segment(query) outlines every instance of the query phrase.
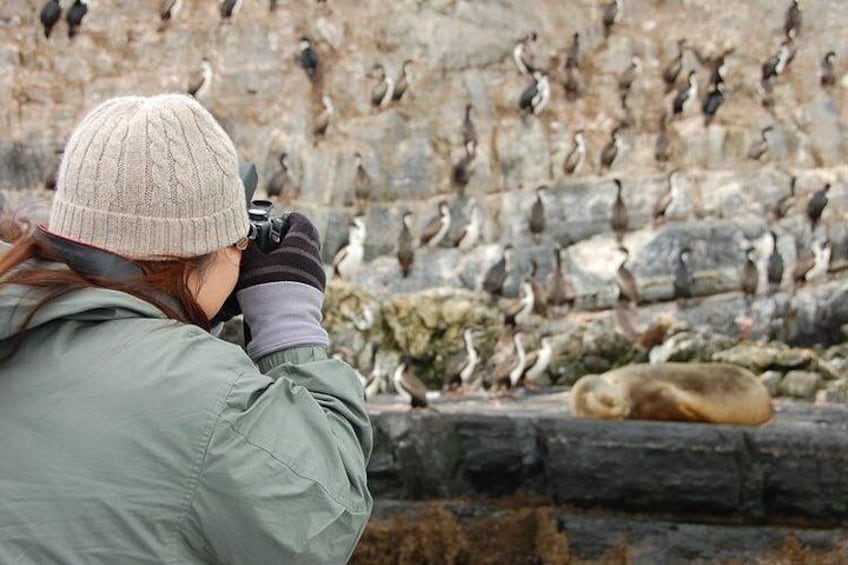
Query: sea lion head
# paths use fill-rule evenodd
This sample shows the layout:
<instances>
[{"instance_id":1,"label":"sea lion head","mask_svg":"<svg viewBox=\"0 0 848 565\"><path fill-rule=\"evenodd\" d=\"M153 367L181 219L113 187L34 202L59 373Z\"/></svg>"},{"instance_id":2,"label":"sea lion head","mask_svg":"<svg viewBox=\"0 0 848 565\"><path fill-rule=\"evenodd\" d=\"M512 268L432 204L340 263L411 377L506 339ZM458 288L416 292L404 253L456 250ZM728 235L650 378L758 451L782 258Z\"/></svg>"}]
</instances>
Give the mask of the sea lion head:
<instances>
[{"instance_id":1,"label":"sea lion head","mask_svg":"<svg viewBox=\"0 0 848 565\"><path fill-rule=\"evenodd\" d=\"M575 416L608 419L625 419L629 415L630 407L626 399L620 390L597 375L587 375L580 379L573 387L571 393L572 410Z\"/></svg>"}]
</instances>

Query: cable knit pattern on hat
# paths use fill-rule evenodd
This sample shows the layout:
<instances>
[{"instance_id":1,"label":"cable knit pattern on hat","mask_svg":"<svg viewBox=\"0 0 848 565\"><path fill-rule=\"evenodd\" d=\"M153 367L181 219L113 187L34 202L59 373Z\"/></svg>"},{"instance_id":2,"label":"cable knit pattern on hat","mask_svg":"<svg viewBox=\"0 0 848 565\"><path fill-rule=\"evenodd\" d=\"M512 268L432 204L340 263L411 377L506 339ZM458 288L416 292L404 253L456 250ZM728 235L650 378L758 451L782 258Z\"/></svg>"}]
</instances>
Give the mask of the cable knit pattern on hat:
<instances>
[{"instance_id":1,"label":"cable knit pattern on hat","mask_svg":"<svg viewBox=\"0 0 848 565\"><path fill-rule=\"evenodd\" d=\"M232 244L247 234L249 228L243 187L238 176L238 157L232 142L210 113L191 97L173 94L153 97L121 97L104 102L86 116L68 141L60 168L48 229L57 234L104 248L130 258L151 260L204 255Z\"/></svg>"}]
</instances>

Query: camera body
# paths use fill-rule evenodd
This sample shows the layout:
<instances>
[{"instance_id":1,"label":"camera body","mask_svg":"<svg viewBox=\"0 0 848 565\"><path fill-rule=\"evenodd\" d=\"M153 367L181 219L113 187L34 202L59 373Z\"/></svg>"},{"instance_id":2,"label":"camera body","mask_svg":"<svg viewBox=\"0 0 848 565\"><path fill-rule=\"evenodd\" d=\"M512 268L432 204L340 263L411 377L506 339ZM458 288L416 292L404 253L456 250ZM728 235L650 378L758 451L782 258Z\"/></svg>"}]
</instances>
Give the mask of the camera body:
<instances>
[{"instance_id":1,"label":"camera body","mask_svg":"<svg viewBox=\"0 0 848 565\"><path fill-rule=\"evenodd\" d=\"M272 202L265 200L252 200L258 181L258 177L255 165L251 163L242 163L239 168L239 175L244 187L250 225L250 231L247 238L252 240L262 252L268 253L276 248L287 229L287 214L274 211Z\"/></svg>"}]
</instances>

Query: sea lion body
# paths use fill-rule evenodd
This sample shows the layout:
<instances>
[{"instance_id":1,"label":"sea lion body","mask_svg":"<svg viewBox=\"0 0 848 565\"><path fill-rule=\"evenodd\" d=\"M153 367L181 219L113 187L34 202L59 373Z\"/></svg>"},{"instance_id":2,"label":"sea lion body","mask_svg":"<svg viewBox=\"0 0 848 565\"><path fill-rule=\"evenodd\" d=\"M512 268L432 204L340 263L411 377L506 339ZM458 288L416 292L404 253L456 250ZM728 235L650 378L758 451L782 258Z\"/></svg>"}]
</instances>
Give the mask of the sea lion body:
<instances>
[{"instance_id":1,"label":"sea lion body","mask_svg":"<svg viewBox=\"0 0 848 565\"><path fill-rule=\"evenodd\" d=\"M663 420L755 425L768 421L773 413L770 396L766 388L750 371L735 365L724 363L662 363L624 366L599 375L586 375L575 384L571 392L572 411L575 416L608 419L630 419Z\"/></svg>"}]
</instances>

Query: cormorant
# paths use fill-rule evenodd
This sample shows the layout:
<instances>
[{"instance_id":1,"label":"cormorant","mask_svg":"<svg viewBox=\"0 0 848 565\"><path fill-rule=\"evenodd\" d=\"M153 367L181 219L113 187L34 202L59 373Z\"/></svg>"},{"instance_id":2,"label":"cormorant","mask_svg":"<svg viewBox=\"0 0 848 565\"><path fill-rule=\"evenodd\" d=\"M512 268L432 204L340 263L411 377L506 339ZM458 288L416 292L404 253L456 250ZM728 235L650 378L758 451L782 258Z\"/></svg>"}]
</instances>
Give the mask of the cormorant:
<instances>
[{"instance_id":1,"label":"cormorant","mask_svg":"<svg viewBox=\"0 0 848 565\"><path fill-rule=\"evenodd\" d=\"M586 148L585 135L582 129L574 133L573 141L574 145L572 149L566 157L563 166L563 170L566 175L579 174L586 157Z\"/></svg>"},{"instance_id":2,"label":"cormorant","mask_svg":"<svg viewBox=\"0 0 848 565\"><path fill-rule=\"evenodd\" d=\"M400 75L395 83L392 93L392 101L400 101L407 91L411 82L411 75L409 74L408 67L412 64L412 60L406 59L402 65Z\"/></svg>"},{"instance_id":3,"label":"cormorant","mask_svg":"<svg viewBox=\"0 0 848 565\"><path fill-rule=\"evenodd\" d=\"M677 40L678 50L676 55L663 71L662 77L665 84L665 89L666 93L670 92L675 86L682 69L683 64L682 62L685 48L686 38L682 38Z\"/></svg>"},{"instance_id":4,"label":"cormorant","mask_svg":"<svg viewBox=\"0 0 848 565\"><path fill-rule=\"evenodd\" d=\"M483 284L483 290L492 295L498 295L502 294L503 286L508 274L512 267L512 258L514 251L512 244L507 244L503 250L502 257L488 269L484 277Z\"/></svg>"},{"instance_id":5,"label":"cormorant","mask_svg":"<svg viewBox=\"0 0 848 565\"><path fill-rule=\"evenodd\" d=\"M672 109L674 116L678 116L684 112L688 104L695 100L697 95L697 86L696 71L690 70L687 77L687 86L680 88L673 101Z\"/></svg>"},{"instance_id":6,"label":"cormorant","mask_svg":"<svg viewBox=\"0 0 848 565\"><path fill-rule=\"evenodd\" d=\"M88 10L87 0L75 0L73 4L68 9L66 13L66 21L68 25L68 37L72 38L77 34L80 27L81 27L82 21Z\"/></svg>"},{"instance_id":7,"label":"cormorant","mask_svg":"<svg viewBox=\"0 0 848 565\"><path fill-rule=\"evenodd\" d=\"M747 154L748 159L755 160L761 160L764 155L768 152L769 145L768 143L767 134L775 128L771 125L762 129L760 139L753 142L749 147Z\"/></svg>"},{"instance_id":8,"label":"cormorant","mask_svg":"<svg viewBox=\"0 0 848 565\"><path fill-rule=\"evenodd\" d=\"M610 140L604 147L601 153L600 160L600 167L602 171L607 171L611 168L617 157L622 143L620 133L621 126L618 126L612 130Z\"/></svg>"},{"instance_id":9,"label":"cormorant","mask_svg":"<svg viewBox=\"0 0 848 565\"><path fill-rule=\"evenodd\" d=\"M402 217L402 227L398 242L398 249L397 256L403 277L408 277L412 269L414 261L414 241L411 229L411 224L412 212L406 211Z\"/></svg>"},{"instance_id":10,"label":"cormorant","mask_svg":"<svg viewBox=\"0 0 848 565\"><path fill-rule=\"evenodd\" d=\"M779 288L781 285L784 273L784 261L782 256L779 251L778 244L778 236L774 231L770 231L770 235L772 239L772 250L767 263L767 280L770 286L774 288Z\"/></svg>"},{"instance_id":11,"label":"cormorant","mask_svg":"<svg viewBox=\"0 0 848 565\"><path fill-rule=\"evenodd\" d=\"M431 219L422 232L420 238L420 246L438 247L446 236L450 229L451 216L450 207L446 200L441 200L438 204L438 215Z\"/></svg>"},{"instance_id":12,"label":"cormorant","mask_svg":"<svg viewBox=\"0 0 848 565\"><path fill-rule=\"evenodd\" d=\"M49 38L53 28L60 19L62 14L62 4L61 0L48 0L44 5L40 13L40 19L44 29L45 38Z\"/></svg>"},{"instance_id":13,"label":"cormorant","mask_svg":"<svg viewBox=\"0 0 848 565\"><path fill-rule=\"evenodd\" d=\"M620 20L622 4L622 0L612 0L605 6L602 19L604 31L604 37L608 38L611 33L613 25Z\"/></svg>"},{"instance_id":14,"label":"cormorant","mask_svg":"<svg viewBox=\"0 0 848 565\"><path fill-rule=\"evenodd\" d=\"M674 272L673 289L673 297L676 299L687 299L692 297L692 291L693 277L691 271L691 267L689 263L691 259L691 251L687 248L683 248L678 254L676 267Z\"/></svg>"},{"instance_id":15,"label":"cormorant","mask_svg":"<svg viewBox=\"0 0 848 565\"><path fill-rule=\"evenodd\" d=\"M826 183L823 188L815 192L808 202L806 212L811 224L811 231L814 232L818 222L828 202L827 194L831 186L830 183Z\"/></svg>"},{"instance_id":16,"label":"cormorant","mask_svg":"<svg viewBox=\"0 0 848 565\"><path fill-rule=\"evenodd\" d=\"M533 82L525 88L520 97L519 106L522 112L530 114L537 114L541 112L548 103L550 95L550 87L548 78L545 73L538 71L533 71Z\"/></svg>"},{"instance_id":17,"label":"cormorant","mask_svg":"<svg viewBox=\"0 0 848 565\"><path fill-rule=\"evenodd\" d=\"M820 69L819 73L821 86L827 88L833 87L836 83L835 60L836 55L834 51L829 51L822 60L820 64Z\"/></svg>"},{"instance_id":18,"label":"cormorant","mask_svg":"<svg viewBox=\"0 0 848 565\"><path fill-rule=\"evenodd\" d=\"M634 275L626 266L629 256L629 250L622 246L618 250L623 253L623 258L616 272L616 281L618 288L618 299L630 302L634 305L637 305L640 299L640 292Z\"/></svg>"},{"instance_id":19,"label":"cormorant","mask_svg":"<svg viewBox=\"0 0 848 565\"><path fill-rule=\"evenodd\" d=\"M622 197L622 182L618 179L613 179L616 186L616 197L611 210L610 223L612 229L616 235L617 242L621 243L628 228L628 214L627 209Z\"/></svg>"},{"instance_id":20,"label":"cormorant","mask_svg":"<svg viewBox=\"0 0 848 565\"><path fill-rule=\"evenodd\" d=\"M477 140L477 135L476 128L471 117L473 106L471 103L467 103L465 107L465 114L462 126L463 146L467 147L468 143L473 142L476 146Z\"/></svg>"},{"instance_id":21,"label":"cormorant","mask_svg":"<svg viewBox=\"0 0 848 565\"><path fill-rule=\"evenodd\" d=\"M536 242L540 241L546 225L544 197L548 188L546 185L540 185L536 190L536 197L530 211L529 220L528 224L530 233Z\"/></svg>"},{"instance_id":22,"label":"cormorant","mask_svg":"<svg viewBox=\"0 0 848 565\"><path fill-rule=\"evenodd\" d=\"M307 36L302 36L299 41L298 46L298 63L305 72L309 78L314 80L317 74L319 65L319 57L317 51L313 48L311 40Z\"/></svg>"}]
</instances>

